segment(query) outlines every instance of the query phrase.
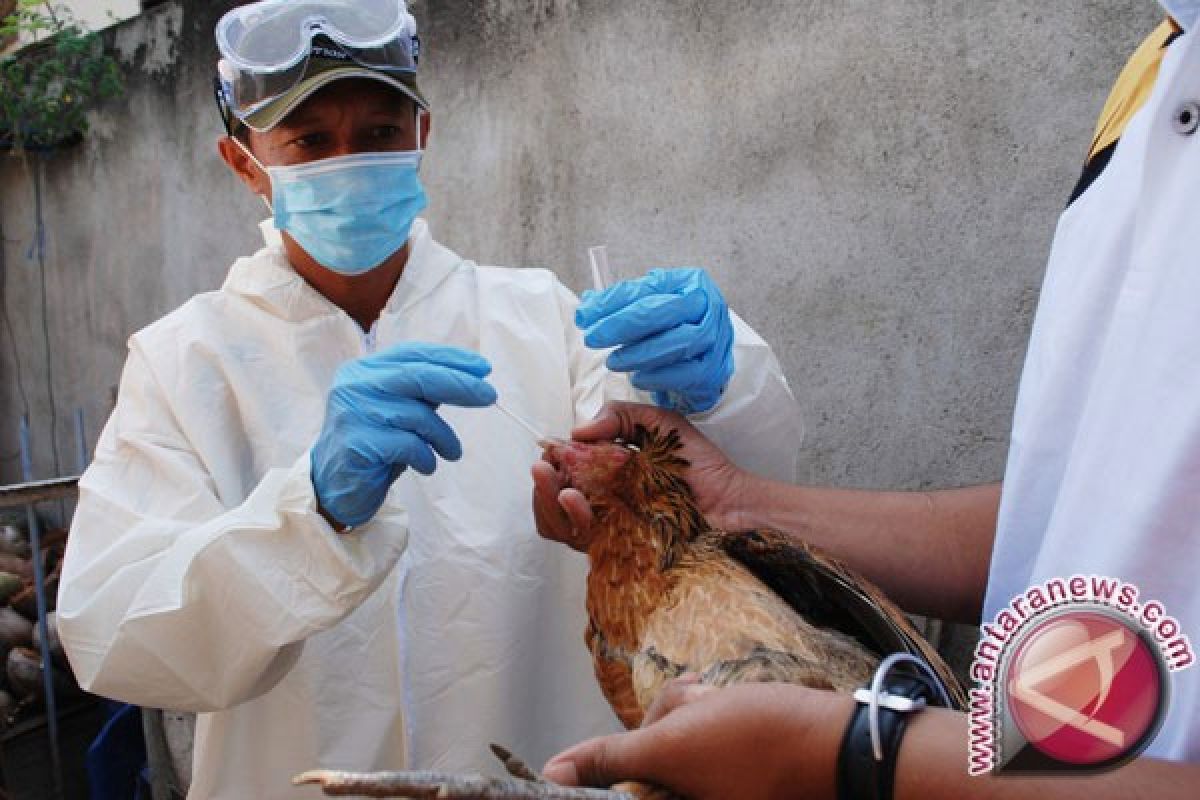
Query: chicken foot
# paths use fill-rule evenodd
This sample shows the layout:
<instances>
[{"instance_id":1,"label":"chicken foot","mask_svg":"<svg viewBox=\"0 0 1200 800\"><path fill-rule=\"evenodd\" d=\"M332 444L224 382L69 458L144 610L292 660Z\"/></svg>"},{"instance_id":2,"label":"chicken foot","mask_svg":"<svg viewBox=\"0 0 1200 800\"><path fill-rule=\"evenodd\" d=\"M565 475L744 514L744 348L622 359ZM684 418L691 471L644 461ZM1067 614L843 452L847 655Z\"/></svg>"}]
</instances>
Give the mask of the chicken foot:
<instances>
[{"instance_id":1,"label":"chicken foot","mask_svg":"<svg viewBox=\"0 0 1200 800\"><path fill-rule=\"evenodd\" d=\"M311 770L293 778L293 784L319 784L326 795L333 796L401 797L416 800L435 797L439 800L638 800L638 795L624 791L562 787L545 781L522 761L506 749L494 743L491 748L494 755L501 761L511 778L493 778L477 775L464 775L425 771L409 771L357 773L328 770Z\"/></svg>"}]
</instances>

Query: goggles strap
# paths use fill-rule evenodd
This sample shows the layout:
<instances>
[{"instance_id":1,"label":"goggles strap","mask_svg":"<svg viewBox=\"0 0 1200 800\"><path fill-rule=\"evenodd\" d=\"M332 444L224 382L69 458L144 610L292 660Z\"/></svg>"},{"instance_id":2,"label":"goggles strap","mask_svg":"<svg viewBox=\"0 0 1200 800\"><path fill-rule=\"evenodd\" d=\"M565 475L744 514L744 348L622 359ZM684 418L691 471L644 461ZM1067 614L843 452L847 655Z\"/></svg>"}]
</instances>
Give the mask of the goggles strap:
<instances>
[{"instance_id":1,"label":"goggles strap","mask_svg":"<svg viewBox=\"0 0 1200 800\"><path fill-rule=\"evenodd\" d=\"M270 173L266 168L246 146L240 139L235 136L231 136L232 140L261 171L266 175L269 182L271 182ZM274 214L272 202L266 195L259 195L271 213Z\"/></svg>"},{"instance_id":2,"label":"goggles strap","mask_svg":"<svg viewBox=\"0 0 1200 800\"><path fill-rule=\"evenodd\" d=\"M215 99L217 104L224 128L227 134L232 137L233 133L232 124L232 112L227 101L226 94L220 74L214 76L213 82Z\"/></svg>"}]
</instances>

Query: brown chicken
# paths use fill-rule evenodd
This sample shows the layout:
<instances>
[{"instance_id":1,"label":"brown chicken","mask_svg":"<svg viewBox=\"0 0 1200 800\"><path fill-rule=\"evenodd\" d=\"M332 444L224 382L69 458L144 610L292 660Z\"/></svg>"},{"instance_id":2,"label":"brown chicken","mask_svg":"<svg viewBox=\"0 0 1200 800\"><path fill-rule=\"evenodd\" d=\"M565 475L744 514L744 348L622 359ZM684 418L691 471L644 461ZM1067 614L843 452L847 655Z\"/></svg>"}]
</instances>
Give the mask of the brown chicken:
<instances>
[{"instance_id":1,"label":"brown chicken","mask_svg":"<svg viewBox=\"0 0 1200 800\"><path fill-rule=\"evenodd\" d=\"M964 696L952 673L901 612L875 586L811 548L775 530L729 533L709 529L684 478L687 462L679 456L679 435L639 427L630 441L599 444L566 443L549 445L546 456L592 504L594 519L588 542L587 640L600 686L625 726L636 727L663 684L685 673L700 673L702 682L715 685L774 680L847 693L866 683L884 654L907 651L931 663L960 705Z\"/></svg>"},{"instance_id":2,"label":"brown chicken","mask_svg":"<svg viewBox=\"0 0 1200 800\"><path fill-rule=\"evenodd\" d=\"M585 635L600 686L617 715L628 728L636 727L664 684L686 673L698 673L704 683L720 686L742 682L785 682L849 693L868 681L883 655L902 651L921 657L938 673L956 707L964 706L963 690L945 663L882 592L835 561L773 529L731 534L709 528L684 477L688 464L680 455L679 434L638 427L630 441L598 444L555 442L547 444L545 457L589 500L595 517L586 542L590 568L587 591L588 628ZM573 797L665 798L670 796L642 786L625 785L606 795L502 779L440 777L446 797L568 798ZM342 794L382 788L380 781L395 780L399 772L364 782L364 776L324 777L326 791L340 785ZM517 767L512 774L535 777ZM418 784L402 783L409 792Z\"/></svg>"}]
</instances>

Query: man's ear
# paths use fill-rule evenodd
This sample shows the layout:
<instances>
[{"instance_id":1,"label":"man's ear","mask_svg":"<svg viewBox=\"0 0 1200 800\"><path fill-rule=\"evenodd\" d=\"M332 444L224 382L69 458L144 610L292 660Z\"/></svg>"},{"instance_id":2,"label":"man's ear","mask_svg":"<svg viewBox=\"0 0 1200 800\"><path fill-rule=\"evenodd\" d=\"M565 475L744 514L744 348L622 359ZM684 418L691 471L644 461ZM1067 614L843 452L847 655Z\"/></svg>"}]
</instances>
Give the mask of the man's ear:
<instances>
[{"instance_id":1,"label":"man's ear","mask_svg":"<svg viewBox=\"0 0 1200 800\"><path fill-rule=\"evenodd\" d=\"M252 190L255 194L269 198L271 194L269 178L232 137L224 136L218 140L218 149L222 159L238 178Z\"/></svg>"},{"instance_id":2,"label":"man's ear","mask_svg":"<svg viewBox=\"0 0 1200 800\"><path fill-rule=\"evenodd\" d=\"M419 137L419 149L423 150L428 149L428 144L431 127L431 115L428 111L419 115L420 124Z\"/></svg>"}]
</instances>

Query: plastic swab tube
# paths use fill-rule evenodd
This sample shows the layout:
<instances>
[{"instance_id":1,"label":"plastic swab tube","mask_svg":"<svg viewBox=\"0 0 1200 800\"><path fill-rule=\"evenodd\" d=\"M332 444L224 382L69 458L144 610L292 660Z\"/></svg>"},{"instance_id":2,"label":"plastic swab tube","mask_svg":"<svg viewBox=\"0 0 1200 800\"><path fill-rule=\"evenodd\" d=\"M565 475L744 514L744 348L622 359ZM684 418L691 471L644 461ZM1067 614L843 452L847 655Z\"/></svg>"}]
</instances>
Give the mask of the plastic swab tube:
<instances>
[{"instance_id":1,"label":"plastic swab tube","mask_svg":"<svg viewBox=\"0 0 1200 800\"><path fill-rule=\"evenodd\" d=\"M601 245L590 247L588 251L593 287L596 291L602 291L613 284L612 274L609 265L606 246ZM666 394L673 408L682 409L687 407L686 400L680 392L668 390Z\"/></svg>"},{"instance_id":2,"label":"plastic swab tube","mask_svg":"<svg viewBox=\"0 0 1200 800\"><path fill-rule=\"evenodd\" d=\"M588 251L593 287L596 291L601 291L609 287L613 283L608 261L606 245L590 247Z\"/></svg>"}]
</instances>

